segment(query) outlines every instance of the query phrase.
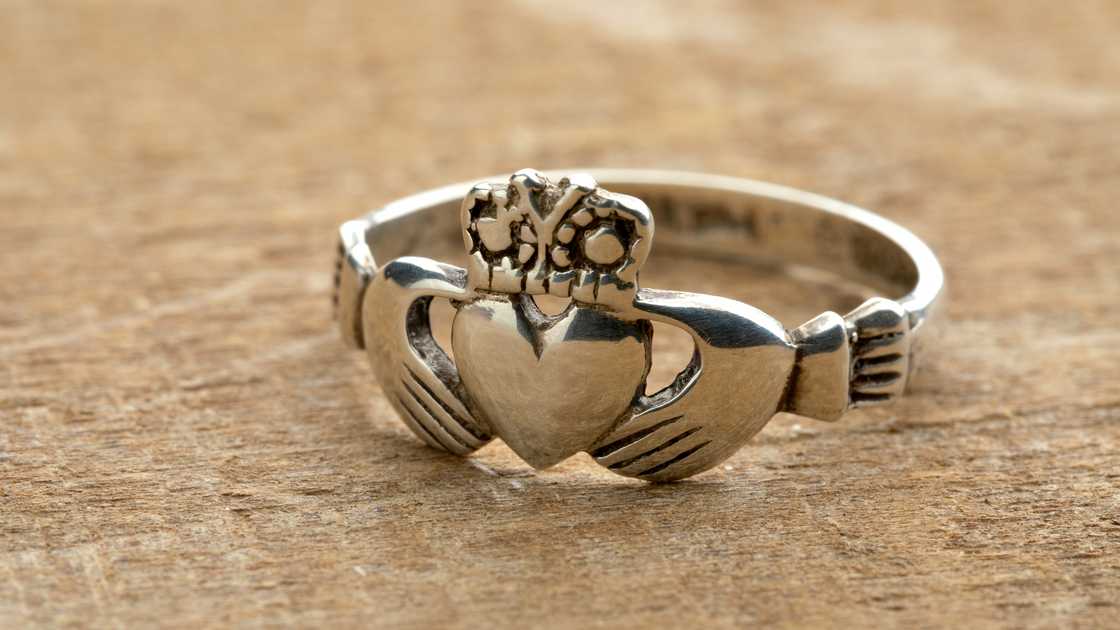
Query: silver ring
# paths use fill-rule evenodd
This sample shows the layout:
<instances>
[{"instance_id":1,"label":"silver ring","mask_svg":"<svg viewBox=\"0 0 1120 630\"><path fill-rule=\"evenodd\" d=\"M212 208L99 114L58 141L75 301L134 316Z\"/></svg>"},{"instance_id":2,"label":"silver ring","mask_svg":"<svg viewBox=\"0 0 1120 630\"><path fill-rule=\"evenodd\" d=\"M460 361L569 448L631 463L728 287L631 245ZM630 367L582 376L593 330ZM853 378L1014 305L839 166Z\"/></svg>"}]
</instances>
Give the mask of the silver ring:
<instances>
[{"instance_id":1,"label":"silver ring","mask_svg":"<svg viewBox=\"0 0 1120 630\"><path fill-rule=\"evenodd\" d=\"M531 466L544 469L582 450L613 472L654 482L681 479L712 468L734 453L780 411L833 422L851 407L888 402L902 393L912 373L914 338L929 318L943 288L943 271L932 251L911 232L875 214L835 200L781 186L730 177L666 171L600 170L566 174L521 170L510 177L445 187L399 200L341 227L334 303L343 339L354 348L365 348L384 393L411 431L432 447L465 456L498 436ZM658 239L685 251L776 260L828 270L901 297L873 297L844 316L828 311L793 329L747 304L717 296L640 288L639 271L653 246L654 216L646 202L656 210ZM666 388L646 393L653 322L684 329L696 342L693 359ZM452 357L433 339L428 308L434 298L449 300L455 311L452 327ZM467 253L465 268L415 256L424 245L460 234ZM546 315L531 297L546 294L571 300L560 314Z\"/></svg>"}]
</instances>

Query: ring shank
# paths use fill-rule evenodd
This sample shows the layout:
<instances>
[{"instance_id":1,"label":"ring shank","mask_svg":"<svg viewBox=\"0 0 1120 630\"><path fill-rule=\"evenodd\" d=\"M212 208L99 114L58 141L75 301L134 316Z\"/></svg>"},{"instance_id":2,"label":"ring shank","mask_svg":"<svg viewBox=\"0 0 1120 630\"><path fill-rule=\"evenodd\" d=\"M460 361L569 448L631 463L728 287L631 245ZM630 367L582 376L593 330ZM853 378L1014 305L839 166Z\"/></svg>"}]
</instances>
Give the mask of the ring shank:
<instances>
[{"instance_id":1,"label":"ring shank","mask_svg":"<svg viewBox=\"0 0 1120 630\"><path fill-rule=\"evenodd\" d=\"M911 329L917 329L930 316L944 287L943 269L930 249L910 231L878 215L843 202L786 187L732 177L668 171L575 169L549 174L559 178L563 173L588 172L604 189L641 198L655 213L657 247L726 258L772 261L816 268L871 287L896 300L908 313ZM342 226L336 301L344 338L361 348L360 295L377 266L400 256L421 254L432 233L459 235L459 204L471 184L457 184L407 197Z\"/></svg>"}]
</instances>

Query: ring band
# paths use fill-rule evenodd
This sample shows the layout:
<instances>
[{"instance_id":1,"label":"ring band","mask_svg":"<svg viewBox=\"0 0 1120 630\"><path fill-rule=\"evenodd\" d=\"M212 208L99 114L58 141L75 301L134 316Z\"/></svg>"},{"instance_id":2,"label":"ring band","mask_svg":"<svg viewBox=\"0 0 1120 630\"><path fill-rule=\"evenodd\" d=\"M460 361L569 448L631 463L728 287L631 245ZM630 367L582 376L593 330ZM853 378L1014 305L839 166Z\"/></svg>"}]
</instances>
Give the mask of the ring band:
<instances>
[{"instance_id":1,"label":"ring band","mask_svg":"<svg viewBox=\"0 0 1120 630\"><path fill-rule=\"evenodd\" d=\"M342 338L352 347L365 349L386 397L412 431L430 446L465 456L497 436L533 467L545 468L583 450L613 472L650 481L674 481L706 470L727 459L780 411L828 421L837 420L848 408L887 402L901 394L912 372L914 338L932 313L945 283L941 266L931 250L911 232L871 212L815 194L740 178L668 171L609 170L548 174L526 169L509 177L449 186L407 197L341 226L334 299ZM658 244L688 253L778 261L830 271L898 298L873 297L844 316L828 311L791 330L752 306L722 297L639 287L639 271L653 245L655 213ZM646 394L653 323L669 324L690 334L696 346L692 360L666 388ZM428 307L437 297L453 304L452 359L432 337ZM466 269L415 255L426 245L458 234L467 250ZM533 295L551 295L570 300L563 312L548 316L535 305Z\"/></svg>"}]
</instances>

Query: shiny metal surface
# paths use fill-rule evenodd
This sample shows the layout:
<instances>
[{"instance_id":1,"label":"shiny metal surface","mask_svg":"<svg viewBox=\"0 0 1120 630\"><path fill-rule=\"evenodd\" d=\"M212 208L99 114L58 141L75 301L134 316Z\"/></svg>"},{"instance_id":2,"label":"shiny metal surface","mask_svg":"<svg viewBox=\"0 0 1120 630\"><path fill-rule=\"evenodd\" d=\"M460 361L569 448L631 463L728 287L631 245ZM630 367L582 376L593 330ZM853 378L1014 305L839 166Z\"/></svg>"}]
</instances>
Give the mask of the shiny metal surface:
<instances>
[{"instance_id":1,"label":"shiny metal surface","mask_svg":"<svg viewBox=\"0 0 1120 630\"><path fill-rule=\"evenodd\" d=\"M643 387L650 364L650 325L640 320L626 320L604 310L571 304L563 314L546 318L526 295L507 298L483 298L460 306L453 323L453 349L467 393L497 434L525 461L537 468L548 467L584 449L612 428L629 409L638 391Z\"/></svg>"},{"instance_id":2,"label":"shiny metal surface","mask_svg":"<svg viewBox=\"0 0 1120 630\"><path fill-rule=\"evenodd\" d=\"M713 467L737 450L781 410L832 422L850 407L887 402L902 393L910 374L912 337L932 313L943 286L942 269L930 249L908 231L870 212L833 200L782 187L728 177L658 171L608 171L552 176L524 169L507 180L446 187L401 200L341 227L335 300L341 335L351 346L365 348L381 385L407 425L427 444L462 456L498 436L533 467L548 467L583 449L613 472L652 481L680 479ZM655 221L647 202L656 209L658 239L679 250L734 259L762 258L833 270L901 297L897 301L874 297L844 317L829 311L790 331L773 318L746 304L716 296L640 288L639 272L651 250ZM668 387L646 395L653 322L675 326L693 337L695 357ZM459 230L469 258L465 269L414 256L432 235ZM428 310L432 299L448 299L456 310L452 330L453 361L432 338ZM534 294L570 299L564 311L548 316L535 305Z\"/></svg>"}]
</instances>

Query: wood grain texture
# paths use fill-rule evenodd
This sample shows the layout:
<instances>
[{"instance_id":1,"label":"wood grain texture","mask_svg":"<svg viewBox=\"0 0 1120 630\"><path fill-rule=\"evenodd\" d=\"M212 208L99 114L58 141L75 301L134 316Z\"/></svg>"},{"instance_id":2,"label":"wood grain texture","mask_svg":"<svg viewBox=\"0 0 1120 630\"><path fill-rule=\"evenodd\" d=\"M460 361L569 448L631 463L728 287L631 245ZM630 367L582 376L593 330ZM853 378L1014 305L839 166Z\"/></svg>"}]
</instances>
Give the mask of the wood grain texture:
<instances>
[{"instance_id":1,"label":"wood grain texture","mask_svg":"<svg viewBox=\"0 0 1120 630\"><path fill-rule=\"evenodd\" d=\"M778 3L677 2L120 3L8 0L0 15L0 627L273 624L467 628L712 626L1083 627L1114 625L1120 614L1120 79L1120 5L1114 2ZM464 461L420 447L383 401L361 354L345 353L330 322L327 299L335 225L375 204L432 185L521 168L571 165L683 168L740 175L798 186L874 208L925 236L947 265L951 302L910 397L895 407L855 413L834 425L781 417L725 466L685 483L656 487L616 477L580 455L547 472L532 472L499 443ZM780 315L791 327L842 297L749 271L692 262L706 280L690 289L728 294ZM686 277L654 251L650 272L666 289ZM662 374L687 350L663 341Z\"/></svg>"}]
</instances>

